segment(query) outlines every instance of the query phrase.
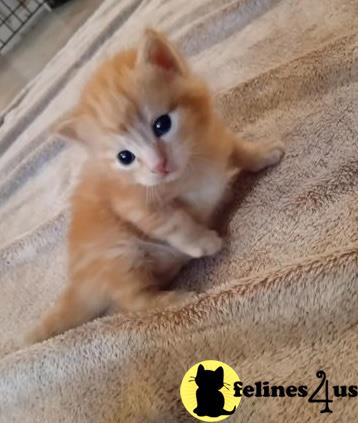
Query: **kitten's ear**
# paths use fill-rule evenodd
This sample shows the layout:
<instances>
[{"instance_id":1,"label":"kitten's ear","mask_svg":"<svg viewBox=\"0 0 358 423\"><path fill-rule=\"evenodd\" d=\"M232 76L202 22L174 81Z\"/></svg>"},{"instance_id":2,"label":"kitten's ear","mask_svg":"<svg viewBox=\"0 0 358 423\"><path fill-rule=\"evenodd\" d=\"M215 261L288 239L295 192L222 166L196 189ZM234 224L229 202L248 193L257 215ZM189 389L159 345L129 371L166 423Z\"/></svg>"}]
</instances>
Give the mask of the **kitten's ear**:
<instances>
[{"instance_id":1,"label":"kitten's ear","mask_svg":"<svg viewBox=\"0 0 358 423\"><path fill-rule=\"evenodd\" d=\"M223 367L221 366L219 367L215 370L215 374L221 379L223 380L224 374Z\"/></svg>"},{"instance_id":2,"label":"kitten's ear","mask_svg":"<svg viewBox=\"0 0 358 423\"><path fill-rule=\"evenodd\" d=\"M197 373L199 375L205 372L204 366L201 364L198 366Z\"/></svg>"},{"instance_id":3,"label":"kitten's ear","mask_svg":"<svg viewBox=\"0 0 358 423\"><path fill-rule=\"evenodd\" d=\"M50 132L62 138L69 140L76 140L77 138L76 122L74 118L71 113L69 113L54 122L50 129Z\"/></svg>"},{"instance_id":4,"label":"kitten's ear","mask_svg":"<svg viewBox=\"0 0 358 423\"><path fill-rule=\"evenodd\" d=\"M150 64L158 67L164 70L180 75L184 75L189 72L188 66L185 60L174 45L162 34L152 29L146 29L144 35L142 42L138 49L137 64Z\"/></svg>"},{"instance_id":5,"label":"kitten's ear","mask_svg":"<svg viewBox=\"0 0 358 423\"><path fill-rule=\"evenodd\" d=\"M82 143L86 143L86 136L84 126L80 112L76 110L72 110L66 114L54 123L50 128L50 132L62 138L70 141L74 141Z\"/></svg>"}]
</instances>

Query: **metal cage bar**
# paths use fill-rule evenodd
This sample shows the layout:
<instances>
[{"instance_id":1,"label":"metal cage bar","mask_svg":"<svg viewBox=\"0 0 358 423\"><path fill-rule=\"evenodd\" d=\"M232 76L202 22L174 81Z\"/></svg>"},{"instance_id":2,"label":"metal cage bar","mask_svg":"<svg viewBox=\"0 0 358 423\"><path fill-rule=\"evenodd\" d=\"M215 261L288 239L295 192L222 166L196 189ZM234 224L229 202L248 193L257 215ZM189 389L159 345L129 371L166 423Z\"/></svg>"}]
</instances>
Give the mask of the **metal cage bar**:
<instances>
[{"instance_id":1,"label":"metal cage bar","mask_svg":"<svg viewBox=\"0 0 358 423\"><path fill-rule=\"evenodd\" d=\"M46 0L0 0L0 52L8 45L13 38L23 30L26 25L39 11L44 6L46 6Z\"/></svg>"}]
</instances>

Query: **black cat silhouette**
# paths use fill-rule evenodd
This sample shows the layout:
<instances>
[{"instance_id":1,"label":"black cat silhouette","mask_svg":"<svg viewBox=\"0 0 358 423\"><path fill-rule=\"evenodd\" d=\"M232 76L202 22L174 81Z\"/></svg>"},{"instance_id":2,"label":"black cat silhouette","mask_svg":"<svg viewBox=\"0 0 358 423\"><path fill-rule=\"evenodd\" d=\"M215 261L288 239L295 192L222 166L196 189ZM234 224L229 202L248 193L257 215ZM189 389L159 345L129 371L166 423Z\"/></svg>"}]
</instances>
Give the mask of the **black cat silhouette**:
<instances>
[{"instance_id":1,"label":"black cat silhouette","mask_svg":"<svg viewBox=\"0 0 358 423\"><path fill-rule=\"evenodd\" d=\"M198 368L195 380L198 387L196 392L197 406L193 411L195 413L199 416L218 417L224 415L230 415L234 413L236 409L236 406L230 411L224 410L225 399L223 394L219 391L224 385L224 371L222 365L215 370L205 370L204 366L201 363Z\"/></svg>"}]
</instances>

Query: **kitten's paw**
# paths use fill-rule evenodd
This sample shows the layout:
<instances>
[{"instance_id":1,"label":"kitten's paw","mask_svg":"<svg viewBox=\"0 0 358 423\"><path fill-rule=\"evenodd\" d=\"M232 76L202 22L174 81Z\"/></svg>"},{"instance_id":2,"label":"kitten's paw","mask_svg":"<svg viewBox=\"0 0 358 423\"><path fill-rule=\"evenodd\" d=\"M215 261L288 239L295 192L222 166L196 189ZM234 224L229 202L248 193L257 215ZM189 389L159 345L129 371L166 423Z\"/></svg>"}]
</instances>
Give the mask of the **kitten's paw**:
<instances>
[{"instance_id":1,"label":"kitten's paw","mask_svg":"<svg viewBox=\"0 0 358 423\"><path fill-rule=\"evenodd\" d=\"M197 293L193 291L174 290L172 291L161 291L156 300L155 299L156 305L167 306L171 306L184 305L191 302L197 295Z\"/></svg>"},{"instance_id":2,"label":"kitten's paw","mask_svg":"<svg viewBox=\"0 0 358 423\"><path fill-rule=\"evenodd\" d=\"M201 235L192 245L188 246L186 250L187 254L194 258L199 258L205 256L213 255L217 253L221 249L223 244L223 240L219 236L214 230L205 230Z\"/></svg>"},{"instance_id":3,"label":"kitten's paw","mask_svg":"<svg viewBox=\"0 0 358 423\"><path fill-rule=\"evenodd\" d=\"M283 143L279 142L275 142L263 146L262 154L260 158L252 169L252 171L256 172L264 169L271 166L275 165L280 162L283 157L285 153L285 148Z\"/></svg>"},{"instance_id":4,"label":"kitten's paw","mask_svg":"<svg viewBox=\"0 0 358 423\"><path fill-rule=\"evenodd\" d=\"M43 341L47 339L48 339L49 336L42 331L39 327L35 327L24 335L23 338L23 345L25 346L29 346Z\"/></svg>"}]
</instances>

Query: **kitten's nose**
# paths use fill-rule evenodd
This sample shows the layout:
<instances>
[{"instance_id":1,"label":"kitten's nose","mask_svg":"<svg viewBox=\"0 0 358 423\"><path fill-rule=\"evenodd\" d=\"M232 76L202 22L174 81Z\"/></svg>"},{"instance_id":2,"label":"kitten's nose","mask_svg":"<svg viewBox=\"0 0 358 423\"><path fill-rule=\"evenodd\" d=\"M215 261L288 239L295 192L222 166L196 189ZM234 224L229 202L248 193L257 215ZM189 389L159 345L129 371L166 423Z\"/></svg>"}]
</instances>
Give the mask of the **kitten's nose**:
<instances>
[{"instance_id":1,"label":"kitten's nose","mask_svg":"<svg viewBox=\"0 0 358 423\"><path fill-rule=\"evenodd\" d=\"M154 167L154 172L164 175L168 174L170 172L166 158L161 158Z\"/></svg>"}]
</instances>

